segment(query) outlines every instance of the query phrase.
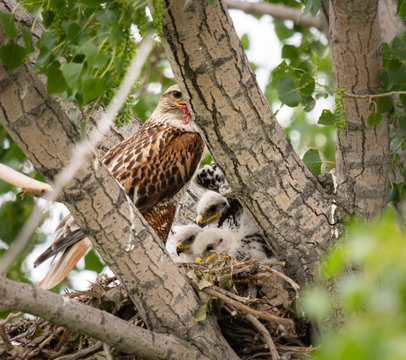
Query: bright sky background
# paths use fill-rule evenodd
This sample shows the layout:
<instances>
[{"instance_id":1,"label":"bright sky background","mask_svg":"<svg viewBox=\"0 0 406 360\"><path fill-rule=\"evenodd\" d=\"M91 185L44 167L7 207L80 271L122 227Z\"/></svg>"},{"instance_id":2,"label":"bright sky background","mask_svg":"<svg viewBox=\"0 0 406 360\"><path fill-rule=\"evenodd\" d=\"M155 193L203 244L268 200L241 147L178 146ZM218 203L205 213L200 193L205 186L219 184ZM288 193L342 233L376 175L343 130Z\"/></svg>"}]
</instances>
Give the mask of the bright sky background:
<instances>
[{"instance_id":1,"label":"bright sky background","mask_svg":"<svg viewBox=\"0 0 406 360\"><path fill-rule=\"evenodd\" d=\"M267 83L269 74L281 61L281 47L278 39L274 31L271 17L267 15L262 16L259 20L238 10L231 10L230 13L237 32L240 37L247 33L250 45L247 54L250 61L258 65L256 72L259 85L264 90ZM40 229L47 235L47 242L36 246L35 248L27 258L25 264L29 271L33 282L38 282L44 277L49 268L50 262L49 260L34 270L33 265L35 260L51 243L55 238L55 234L54 230L59 222L60 217L68 213L64 205L60 204L54 204L51 213L51 218L47 219ZM88 288L88 281L95 281L97 274L92 271L83 271L79 272L70 272L69 277L72 282L73 286L76 290L83 290ZM278 121L283 126L288 124L293 110L285 105L278 113ZM310 114L316 122L323 108L330 107L332 101L325 102L320 105L318 100L315 110ZM83 258L78 264L79 268L83 269L84 265ZM298 43L299 38L292 38L291 43ZM105 268L103 272L111 274L108 268Z\"/></svg>"}]
</instances>

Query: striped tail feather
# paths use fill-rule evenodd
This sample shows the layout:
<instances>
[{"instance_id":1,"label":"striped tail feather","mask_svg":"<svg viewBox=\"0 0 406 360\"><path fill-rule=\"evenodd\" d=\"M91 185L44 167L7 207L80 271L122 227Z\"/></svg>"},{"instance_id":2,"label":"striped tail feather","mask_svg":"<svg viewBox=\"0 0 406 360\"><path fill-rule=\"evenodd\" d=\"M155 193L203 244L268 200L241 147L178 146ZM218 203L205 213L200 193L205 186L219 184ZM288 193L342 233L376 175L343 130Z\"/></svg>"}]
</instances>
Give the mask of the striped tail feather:
<instances>
[{"instance_id":1,"label":"striped tail feather","mask_svg":"<svg viewBox=\"0 0 406 360\"><path fill-rule=\"evenodd\" d=\"M50 289L59 284L67 275L73 268L77 263L87 252L92 246L91 241L86 237L84 238L65 249L62 255L56 263L54 263L52 267L44 278L38 284L38 286L44 289Z\"/></svg>"}]
</instances>

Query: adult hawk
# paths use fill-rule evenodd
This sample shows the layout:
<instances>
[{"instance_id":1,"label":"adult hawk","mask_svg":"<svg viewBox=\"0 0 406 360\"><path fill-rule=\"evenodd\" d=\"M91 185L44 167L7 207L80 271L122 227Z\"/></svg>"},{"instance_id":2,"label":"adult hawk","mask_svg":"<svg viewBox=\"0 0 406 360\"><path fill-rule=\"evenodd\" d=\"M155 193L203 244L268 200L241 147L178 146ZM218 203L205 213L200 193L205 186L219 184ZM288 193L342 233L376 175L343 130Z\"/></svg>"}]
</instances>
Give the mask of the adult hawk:
<instances>
[{"instance_id":1,"label":"adult hawk","mask_svg":"<svg viewBox=\"0 0 406 360\"><path fill-rule=\"evenodd\" d=\"M126 192L162 241L165 243L172 224L177 205L196 169L202 157L204 149L204 143L195 126L189 122L190 115L183 95L178 85L173 85L162 95L154 112L139 130L134 135L118 144L105 155L102 160L114 176L124 187ZM50 257L55 255L62 249L66 248L62 256L39 285L44 288L51 288L58 284L64 278L91 246L91 243L75 223L72 217L68 215L59 226L61 233L51 246L35 261L34 266L37 266Z\"/></svg>"}]
</instances>

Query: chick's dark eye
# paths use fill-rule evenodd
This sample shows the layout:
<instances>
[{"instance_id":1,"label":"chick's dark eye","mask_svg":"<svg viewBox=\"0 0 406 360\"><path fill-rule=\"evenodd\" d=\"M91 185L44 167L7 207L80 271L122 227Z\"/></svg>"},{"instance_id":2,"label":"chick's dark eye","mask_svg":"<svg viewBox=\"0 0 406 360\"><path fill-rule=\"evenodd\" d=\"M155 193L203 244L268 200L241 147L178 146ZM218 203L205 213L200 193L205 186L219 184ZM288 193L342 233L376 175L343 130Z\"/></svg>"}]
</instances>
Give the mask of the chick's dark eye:
<instances>
[{"instance_id":1,"label":"chick's dark eye","mask_svg":"<svg viewBox=\"0 0 406 360\"><path fill-rule=\"evenodd\" d=\"M175 91L173 94L173 95L176 99L180 99L182 97L182 93L178 91Z\"/></svg>"},{"instance_id":2,"label":"chick's dark eye","mask_svg":"<svg viewBox=\"0 0 406 360\"><path fill-rule=\"evenodd\" d=\"M195 238L195 236L193 235L189 237L188 240L188 241L193 242Z\"/></svg>"},{"instance_id":3,"label":"chick's dark eye","mask_svg":"<svg viewBox=\"0 0 406 360\"><path fill-rule=\"evenodd\" d=\"M213 250L213 245L211 244L207 246L206 250L209 251Z\"/></svg>"},{"instance_id":4,"label":"chick's dark eye","mask_svg":"<svg viewBox=\"0 0 406 360\"><path fill-rule=\"evenodd\" d=\"M216 210L216 206L212 205L211 207L210 205L209 211L211 212L215 212Z\"/></svg>"}]
</instances>

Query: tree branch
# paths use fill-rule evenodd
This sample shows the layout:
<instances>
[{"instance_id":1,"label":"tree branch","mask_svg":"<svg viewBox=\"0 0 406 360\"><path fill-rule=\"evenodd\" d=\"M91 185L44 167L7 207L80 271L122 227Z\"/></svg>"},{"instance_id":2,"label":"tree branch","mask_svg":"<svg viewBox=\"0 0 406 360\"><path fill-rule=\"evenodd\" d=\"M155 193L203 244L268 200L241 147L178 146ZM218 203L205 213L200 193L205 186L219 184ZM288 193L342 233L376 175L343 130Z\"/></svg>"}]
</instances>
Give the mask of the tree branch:
<instances>
[{"instance_id":1,"label":"tree branch","mask_svg":"<svg viewBox=\"0 0 406 360\"><path fill-rule=\"evenodd\" d=\"M0 291L1 297L0 312L18 309L49 321L56 325L60 325L74 331L80 331L87 335L98 339L124 352L133 354L142 358L155 359L208 359L199 350L188 343L172 335L166 335L157 333L144 329L129 322L116 317L111 314L70 299L36 287L10 280L0 274Z\"/></svg>"},{"instance_id":2,"label":"tree branch","mask_svg":"<svg viewBox=\"0 0 406 360\"><path fill-rule=\"evenodd\" d=\"M303 16L302 9L299 9L281 5L263 2L250 2L234 0L224 0L224 4L230 9L237 9L252 14L265 14L270 15L274 18L281 20L292 20L295 24L306 27L315 27L326 35L328 32L328 25L326 19L322 13L320 13L314 18L310 13Z\"/></svg>"}]
</instances>

